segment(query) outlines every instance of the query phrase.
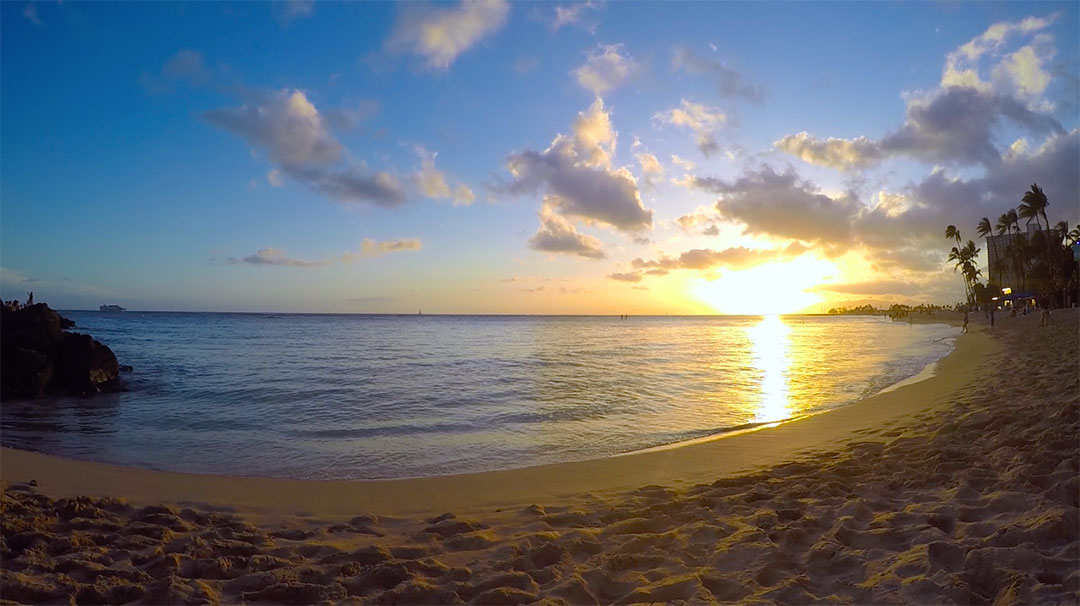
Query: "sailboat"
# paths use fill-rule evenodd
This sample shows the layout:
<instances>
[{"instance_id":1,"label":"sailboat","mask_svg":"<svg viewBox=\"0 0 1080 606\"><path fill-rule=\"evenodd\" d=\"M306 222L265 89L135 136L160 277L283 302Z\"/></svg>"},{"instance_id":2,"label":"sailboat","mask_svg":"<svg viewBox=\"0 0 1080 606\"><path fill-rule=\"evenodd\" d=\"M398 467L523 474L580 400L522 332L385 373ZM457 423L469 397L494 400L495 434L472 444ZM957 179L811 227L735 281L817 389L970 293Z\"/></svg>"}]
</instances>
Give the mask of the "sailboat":
<instances>
[{"instance_id":1,"label":"sailboat","mask_svg":"<svg viewBox=\"0 0 1080 606\"><path fill-rule=\"evenodd\" d=\"M417 315L423 315L422 312L422 310L418 309L418 311Z\"/></svg>"}]
</instances>

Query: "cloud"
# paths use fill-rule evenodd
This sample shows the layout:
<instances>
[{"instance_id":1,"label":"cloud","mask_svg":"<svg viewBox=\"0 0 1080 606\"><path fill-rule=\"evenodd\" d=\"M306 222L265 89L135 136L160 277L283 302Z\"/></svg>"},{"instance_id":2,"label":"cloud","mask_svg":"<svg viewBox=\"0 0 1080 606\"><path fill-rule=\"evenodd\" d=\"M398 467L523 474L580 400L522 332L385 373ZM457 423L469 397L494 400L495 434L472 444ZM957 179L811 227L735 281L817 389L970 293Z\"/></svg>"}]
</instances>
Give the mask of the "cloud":
<instances>
[{"instance_id":1,"label":"cloud","mask_svg":"<svg viewBox=\"0 0 1080 606\"><path fill-rule=\"evenodd\" d=\"M271 169L267 174L266 178L268 183L273 187L278 188L284 187L284 179L280 170L278 169Z\"/></svg>"},{"instance_id":2,"label":"cloud","mask_svg":"<svg viewBox=\"0 0 1080 606\"><path fill-rule=\"evenodd\" d=\"M672 163L680 167L685 170L690 171L695 169L696 165L692 160L684 159L676 155L671 155L671 159Z\"/></svg>"},{"instance_id":3,"label":"cloud","mask_svg":"<svg viewBox=\"0 0 1080 606\"><path fill-rule=\"evenodd\" d=\"M675 222L685 231L689 233L697 232L700 228L702 235L707 235L714 236L719 234L716 222L719 218L713 208L707 207L698 207L695 211L678 217Z\"/></svg>"},{"instance_id":4,"label":"cloud","mask_svg":"<svg viewBox=\"0 0 1080 606\"><path fill-rule=\"evenodd\" d=\"M929 163L954 164L981 164L989 168L998 165L1002 157L994 145L994 128L1007 121L1032 133L1043 135L1063 133L1064 129L1051 115L1030 109L1020 101L1012 97L965 87L949 87L926 97L909 99L905 122L900 128L879 140L865 138L820 140L804 132L787 136L776 142L777 148L797 156L809 163L845 170L864 168L890 156L903 155Z\"/></svg>"},{"instance_id":5,"label":"cloud","mask_svg":"<svg viewBox=\"0 0 1080 606\"><path fill-rule=\"evenodd\" d=\"M706 157L720 149L715 139L715 131L723 125L727 119L726 115L718 108L695 103L685 98L680 101L680 106L654 115L654 120L666 124L690 129L696 135L696 144Z\"/></svg>"},{"instance_id":6,"label":"cloud","mask_svg":"<svg viewBox=\"0 0 1080 606\"><path fill-rule=\"evenodd\" d=\"M600 95L621 85L638 69L637 63L628 55L622 54L623 45L619 44L599 45L589 52L585 63L571 72L575 77L578 83L582 88L595 94Z\"/></svg>"},{"instance_id":7,"label":"cloud","mask_svg":"<svg viewBox=\"0 0 1080 606\"><path fill-rule=\"evenodd\" d=\"M451 7L425 5L421 6L411 5L402 13L387 42L390 49L410 52L423 58L429 68L437 70L447 70L461 54L502 27L506 21L510 5L504 0L463 0L456 5Z\"/></svg>"},{"instance_id":8,"label":"cloud","mask_svg":"<svg viewBox=\"0 0 1080 606\"><path fill-rule=\"evenodd\" d=\"M374 117L380 111L380 103L374 99L365 98L354 101L347 106L331 109L325 113L326 122L337 129L346 131L351 130Z\"/></svg>"},{"instance_id":9,"label":"cloud","mask_svg":"<svg viewBox=\"0 0 1080 606\"><path fill-rule=\"evenodd\" d=\"M528 150L511 154L506 161L512 180L498 189L513 194L531 193L541 191L547 194L546 204L565 216L577 217L588 222L606 224L622 232L637 233L652 226L653 212L642 203L636 182L628 170L611 168L611 157L615 150L616 134L611 128L609 115L604 110L603 101L598 98L588 111L580 113L574 124L572 136L558 135L544 152Z\"/></svg>"},{"instance_id":10,"label":"cloud","mask_svg":"<svg viewBox=\"0 0 1080 606\"><path fill-rule=\"evenodd\" d=\"M207 66L201 53L191 49L181 49L167 59L161 67L159 74L155 75L145 72L140 75L139 84L148 92L152 94L165 94L172 93L175 89L176 84L181 82L194 86L206 86L213 81L213 71Z\"/></svg>"},{"instance_id":11,"label":"cloud","mask_svg":"<svg viewBox=\"0 0 1080 606\"><path fill-rule=\"evenodd\" d=\"M662 255L659 259L646 260L642 258L635 258L631 263L632 268L648 270L645 274L656 275L663 275L673 270L686 269L703 271L719 267L741 269L758 265L763 263L800 256L810 249L794 241L786 247L763 249L752 249L744 247L730 247L719 251L710 249L692 249L684 252L677 257Z\"/></svg>"},{"instance_id":12,"label":"cloud","mask_svg":"<svg viewBox=\"0 0 1080 606\"><path fill-rule=\"evenodd\" d=\"M639 282L644 278L640 272L631 272L629 273L613 273L608 275L609 278L618 281L635 283Z\"/></svg>"},{"instance_id":13,"label":"cloud","mask_svg":"<svg viewBox=\"0 0 1080 606\"><path fill-rule=\"evenodd\" d=\"M703 74L713 81L719 95L726 98L742 98L755 103L762 103L767 95L763 86L746 83L742 75L722 63L698 56L687 49L678 46L674 52L672 66L674 70L692 74Z\"/></svg>"},{"instance_id":14,"label":"cloud","mask_svg":"<svg viewBox=\"0 0 1080 606\"><path fill-rule=\"evenodd\" d=\"M820 165L842 170L858 169L877 162L882 158L883 152L877 143L865 137L860 137L854 140L831 138L823 141L815 138L804 131L793 135L788 135L773 144L776 148L796 156L808 163Z\"/></svg>"},{"instance_id":15,"label":"cloud","mask_svg":"<svg viewBox=\"0 0 1080 606\"><path fill-rule=\"evenodd\" d=\"M852 192L826 193L810 181L802 179L791 168L780 173L768 166L749 170L733 181L704 177L692 177L692 186L719 194L714 207L721 218L743 225L746 232L781 239L797 240L816 246L827 254L837 254L856 248L864 249L868 261L880 270L935 271L941 267L941 251L948 249L941 236L944 225L956 225L972 237L977 219L986 216L992 220L1015 205L1033 181L1046 191L1051 203L1048 212L1051 224L1062 218L1074 225L1080 218L1080 211L1074 202L1080 198L1080 128L1066 133L1052 135L1038 148L1028 151L1020 149L1004 156L995 169L967 179L952 174L946 169L936 170L918 182L911 182L894 192L881 192L866 204Z\"/></svg>"},{"instance_id":16,"label":"cloud","mask_svg":"<svg viewBox=\"0 0 1080 606\"><path fill-rule=\"evenodd\" d=\"M997 58L1002 55L1001 51L1009 38L1033 34L1050 26L1057 18L1057 13L1044 17L1031 16L1016 22L1001 22L991 25L986 31L947 55L942 77L942 86L956 86L987 90L994 86L1010 88L1024 94L1041 93L1045 86L1030 86L1033 82L1021 83L1034 73L1033 69L1041 72L1042 58L1035 56L1034 47L1027 46L1012 54L992 68L993 84L984 80L979 73L979 62L985 57ZM1034 36L1039 43L1046 43L1047 37Z\"/></svg>"},{"instance_id":17,"label":"cloud","mask_svg":"<svg viewBox=\"0 0 1080 606\"><path fill-rule=\"evenodd\" d=\"M283 250L275 248L262 248L254 254L242 258L230 257L223 262L226 264L248 264L262 266L309 267L319 267L328 265L331 261L308 261L289 258Z\"/></svg>"},{"instance_id":18,"label":"cloud","mask_svg":"<svg viewBox=\"0 0 1080 606\"><path fill-rule=\"evenodd\" d=\"M405 202L405 194L395 177L385 172L370 173L361 166L353 165L339 166L345 155L343 146L328 131L326 121L301 90L279 90L253 93L249 101L240 107L212 110L204 115L210 123L241 136L252 144L265 150L283 173L325 195L343 202L364 202L386 207L396 206Z\"/></svg>"},{"instance_id":19,"label":"cloud","mask_svg":"<svg viewBox=\"0 0 1080 606\"><path fill-rule=\"evenodd\" d=\"M437 153L429 152L421 146L416 146L415 150L421 159L421 168L411 177L418 190L423 196L434 199L452 199L455 206L471 204L475 200L475 196L471 189L463 183L458 182L452 189L448 183L446 175L435 167L435 160Z\"/></svg>"},{"instance_id":20,"label":"cloud","mask_svg":"<svg viewBox=\"0 0 1080 606\"><path fill-rule=\"evenodd\" d=\"M871 281L852 283L825 284L818 286L815 290L835 292L857 295L898 295L913 296L923 292L923 286L919 284L896 279L883 279Z\"/></svg>"},{"instance_id":21,"label":"cloud","mask_svg":"<svg viewBox=\"0 0 1080 606\"><path fill-rule=\"evenodd\" d=\"M32 1L27 3L23 8L22 15L33 24L37 26L42 26L43 24L38 15L37 10L37 3Z\"/></svg>"},{"instance_id":22,"label":"cloud","mask_svg":"<svg viewBox=\"0 0 1080 606\"><path fill-rule=\"evenodd\" d=\"M847 245L851 241L850 220L862 206L853 192L834 198L820 192L814 184L800 179L793 169L780 173L767 165L758 170L746 170L743 175L731 182L712 178L694 178L692 185L720 195L714 207L721 218L743 223L747 233L812 242L816 241L836 245Z\"/></svg>"},{"instance_id":23,"label":"cloud","mask_svg":"<svg viewBox=\"0 0 1080 606\"><path fill-rule=\"evenodd\" d=\"M315 5L315 0L287 0L283 3L275 3L275 16L284 26L295 20L303 18L309 18L314 15Z\"/></svg>"},{"instance_id":24,"label":"cloud","mask_svg":"<svg viewBox=\"0 0 1080 606\"><path fill-rule=\"evenodd\" d=\"M598 10L601 6L599 2L585 1L587 2L578 2L567 5L559 5L554 7L552 19L550 25L551 31L557 31L563 27L567 26L576 25L585 29L591 33L595 33L596 24L585 17L587 11Z\"/></svg>"},{"instance_id":25,"label":"cloud","mask_svg":"<svg viewBox=\"0 0 1080 606\"><path fill-rule=\"evenodd\" d=\"M592 259L601 259L606 257L599 240L586 234L578 233L575 227L557 212L557 206L549 196L543 203L539 213L541 225L537 232L529 240L529 246L534 249L545 252L568 254L576 255Z\"/></svg>"},{"instance_id":26,"label":"cloud","mask_svg":"<svg viewBox=\"0 0 1080 606\"><path fill-rule=\"evenodd\" d=\"M804 132L786 136L775 143L776 148L797 156L805 162L842 170L862 169L892 157L903 155L922 162L949 165L981 165L993 171L1003 159L995 144L995 133L1003 127L1017 128L1039 136L1061 134L1066 131L1048 110L1053 104L1040 97L1051 81L1045 65L1057 53L1048 34L1036 34L1032 43L1012 53L999 53L1007 39L1015 35L1038 32L1054 21L1052 17L1030 17L1015 23L995 23L982 34L948 55L940 86L931 92L908 95L904 122L897 128L876 141L865 136L852 139L830 138L823 140ZM989 68L989 81L979 75L979 63L984 56L999 60Z\"/></svg>"},{"instance_id":27,"label":"cloud","mask_svg":"<svg viewBox=\"0 0 1080 606\"><path fill-rule=\"evenodd\" d=\"M343 263L348 264L361 258L370 258L379 257L389 253L409 251L417 251L422 249L422 243L420 239L414 238L409 238L390 240L376 241L366 237L362 242L360 250L356 252L351 251L343 253L341 260Z\"/></svg>"},{"instance_id":28,"label":"cloud","mask_svg":"<svg viewBox=\"0 0 1080 606\"><path fill-rule=\"evenodd\" d=\"M513 63L512 68L517 74L524 74L536 68L540 63L539 59L532 57L524 57L518 59Z\"/></svg>"}]
</instances>

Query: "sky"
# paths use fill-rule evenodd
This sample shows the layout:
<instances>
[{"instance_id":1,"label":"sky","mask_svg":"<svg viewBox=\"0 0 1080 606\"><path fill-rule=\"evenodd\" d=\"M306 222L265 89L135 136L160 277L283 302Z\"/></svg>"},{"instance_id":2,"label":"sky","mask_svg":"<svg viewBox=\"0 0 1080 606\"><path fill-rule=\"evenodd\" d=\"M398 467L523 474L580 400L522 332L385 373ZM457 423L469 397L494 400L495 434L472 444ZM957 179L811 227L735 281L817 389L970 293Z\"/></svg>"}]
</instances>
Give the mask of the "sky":
<instances>
[{"instance_id":1,"label":"sky","mask_svg":"<svg viewBox=\"0 0 1080 606\"><path fill-rule=\"evenodd\" d=\"M946 261L945 225L955 224L969 240L983 215L993 222L1037 182L1050 199L1049 221L1080 222L1080 104L1077 3L813 3L658 2L510 3L492 0L438 3L250 2L140 3L0 2L0 297L24 299L27 291L61 309L92 309L106 302L140 310L400 313L620 314L776 313L819 310L854 302L951 303L964 299L963 280Z\"/></svg>"}]
</instances>

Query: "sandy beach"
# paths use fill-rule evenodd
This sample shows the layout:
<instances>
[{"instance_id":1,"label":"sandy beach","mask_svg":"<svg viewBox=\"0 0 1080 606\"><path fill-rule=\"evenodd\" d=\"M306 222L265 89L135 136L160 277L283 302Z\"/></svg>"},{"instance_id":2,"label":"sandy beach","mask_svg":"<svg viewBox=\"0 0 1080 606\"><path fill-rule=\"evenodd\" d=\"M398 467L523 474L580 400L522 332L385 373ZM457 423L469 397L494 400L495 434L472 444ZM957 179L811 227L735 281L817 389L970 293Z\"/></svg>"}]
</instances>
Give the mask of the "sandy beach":
<instances>
[{"instance_id":1,"label":"sandy beach","mask_svg":"<svg viewBox=\"0 0 1080 606\"><path fill-rule=\"evenodd\" d=\"M1057 311L1051 328L1040 328L1038 315L999 320L991 331L980 315L930 379L877 395L852 406L744 434L674 448L613 458L489 473L389 481L296 481L168 473L65 459L4 448L0 457L2 483L2 603L370 603L579 604L671 602L810 603L1080 603L1080 389L1077 309Z\"/></svg>"}]
</instances>

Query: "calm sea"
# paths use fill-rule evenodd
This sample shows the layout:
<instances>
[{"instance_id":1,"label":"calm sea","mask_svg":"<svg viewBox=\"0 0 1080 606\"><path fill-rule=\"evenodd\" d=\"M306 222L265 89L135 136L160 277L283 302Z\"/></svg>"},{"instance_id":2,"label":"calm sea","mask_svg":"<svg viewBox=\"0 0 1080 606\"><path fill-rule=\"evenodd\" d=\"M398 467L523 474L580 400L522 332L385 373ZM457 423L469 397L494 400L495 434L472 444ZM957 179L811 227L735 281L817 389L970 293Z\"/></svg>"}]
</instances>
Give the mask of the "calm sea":
<instances>
[{"instance_id":1,"label":"calm sea","mask_svg":"<svg viewBox=\"0 0 1080 606\"><path fill-rule=\"evenodd\" d=\"M86 399L70 398L4 403L0 410L3 445L60 455L164 470L300 478L384 478L449 474L603 457L813 413L849 404L916 373L951 350L957 329L938 324L907 324L874 317L630 317L313 315L126 312L116 314L69 311L78 328L110 346L122 364L133 365L134 372L124 375L129 391Z\"/></svg>"}]
</instances>

